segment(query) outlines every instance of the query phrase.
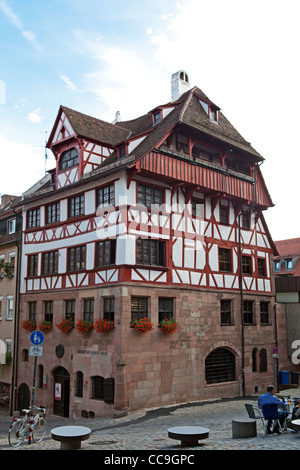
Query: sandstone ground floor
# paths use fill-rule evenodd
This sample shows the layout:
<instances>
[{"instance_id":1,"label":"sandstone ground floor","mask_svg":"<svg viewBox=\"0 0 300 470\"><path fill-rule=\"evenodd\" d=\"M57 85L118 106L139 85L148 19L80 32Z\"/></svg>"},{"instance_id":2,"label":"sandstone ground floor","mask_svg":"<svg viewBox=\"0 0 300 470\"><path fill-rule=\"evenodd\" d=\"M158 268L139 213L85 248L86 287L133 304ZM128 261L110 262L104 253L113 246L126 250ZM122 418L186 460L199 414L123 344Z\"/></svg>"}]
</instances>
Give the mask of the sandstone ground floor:
<instances>
[{"instance_id":1,"label":"sandstone ground floor","mask_svg":"<svg viewBox=\"0 0 300 470\"><path fill-rule=\"evenodd\" d=\"M30 340L30 330L21 327L18 345L18 409L29 405L32 397L35 360L37 363L35 381L34 399L36 404L46 406L49 412L66 417L93 416L97 417L119 415L143 408L215 398L236 397L264 392L267 384L274 382L274 360L272 356L274 341L273 296L247 293L242 300L239 292L195 289L133 284L52 292L43 292L22 295L20 305L20 326L24 321L35 320L35 329L46 319L52 323L52 328L44 334L43 355L36 359L29 354ZM107 332L100 332L93 329L87 334L78 325L80 320L92 323L105 318L114 322L114 328ZM178 327L173 332L165 334L159 325L163 318L174 318ZM149 331L142 332L133 327L133 321L148 318L151 326ZM59 326L66 317L73 319L73 327L67 333Z\"/></svg>"}]
</instances>

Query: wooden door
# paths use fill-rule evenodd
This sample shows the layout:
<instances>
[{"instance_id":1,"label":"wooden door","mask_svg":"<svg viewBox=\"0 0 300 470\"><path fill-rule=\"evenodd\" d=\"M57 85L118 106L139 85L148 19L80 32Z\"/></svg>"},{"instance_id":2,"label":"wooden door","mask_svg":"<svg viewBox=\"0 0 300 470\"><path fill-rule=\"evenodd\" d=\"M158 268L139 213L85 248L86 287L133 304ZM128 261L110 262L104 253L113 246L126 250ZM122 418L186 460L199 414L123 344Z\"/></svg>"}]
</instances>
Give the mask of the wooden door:
<instances>
[{"instance_id":1,"label":"wooden door","mask_svg":"<svg viewBox=\"0 0 300 470\"><path fill-rule=\"evenodd\" d=\"M67 370L59 366L54 372L54 405L53 410L54 414L65 417L69 416L70 389L70 376Z\"/></svg>"}]
</instances>

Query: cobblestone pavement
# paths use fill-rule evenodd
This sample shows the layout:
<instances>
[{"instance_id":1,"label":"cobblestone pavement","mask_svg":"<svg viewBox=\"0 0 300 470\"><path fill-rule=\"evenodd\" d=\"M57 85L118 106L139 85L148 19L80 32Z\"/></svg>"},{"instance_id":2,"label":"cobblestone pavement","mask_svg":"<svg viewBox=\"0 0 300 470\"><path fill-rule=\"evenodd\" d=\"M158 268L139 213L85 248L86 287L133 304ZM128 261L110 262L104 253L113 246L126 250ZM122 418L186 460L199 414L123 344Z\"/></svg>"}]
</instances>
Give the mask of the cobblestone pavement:
<instances>
[{"instance_id":1,"label":"cobblestone pavement","mask_svg":"<svg viewBox=\"0 0 300 470\"><path fill-rule=\"evenodd\" d=\"M167 431L169 427L186 425L190 426L199 425L210 429L209 438L199 442L197 447L184 448L185 452L191 450L195 453L199 451L212 450L300 450L300 432L286 432L280 435L274 434L263 437L263 427L261 422L257 422L257 437L251 438L232 438L232 419L237 418L247 417L245 403L256 403L257 398L248 398L238 399L222 399L209 402L204 401L200 402L134 412L125 417L116 419L111 418L87 419L83 418L73 420L52 415L47 416L47 433L42 443L29 445L25 442L18 448L9 447L7 435L11 418L3 413L0 414L0 451L7 450L19 451L24 450L60 450L60 443L52 439L50 431L55 427L69 425L79 425L89 427L92 431L90 438L82 443L81 450L98 451L125 451L147 450L165 452L183 451L180 442L169 438ZM292 396L300 396L299 392L292 390Z\"/></svg>"}]
</instances>

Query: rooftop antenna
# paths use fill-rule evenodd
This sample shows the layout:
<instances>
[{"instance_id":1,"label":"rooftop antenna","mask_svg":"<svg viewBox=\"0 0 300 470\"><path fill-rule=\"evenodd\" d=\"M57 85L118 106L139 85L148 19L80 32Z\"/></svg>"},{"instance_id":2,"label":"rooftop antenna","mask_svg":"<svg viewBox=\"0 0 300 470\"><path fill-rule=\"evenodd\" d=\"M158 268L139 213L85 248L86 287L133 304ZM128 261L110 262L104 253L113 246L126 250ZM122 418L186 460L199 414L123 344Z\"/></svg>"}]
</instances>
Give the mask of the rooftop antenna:
<instances>
[{"instance_id":1,"label":"rooftop antenna","mask_svg":"<svg viewBox=\"0 0 300 470\"><path fill-rule=\"evenodd\" d=\"M48 156L47 151L47 131L40 131L45 134L45 144L42 146L37 146L39 147L43 147L45 150L44 156L45 162L45 174L46 176L47 170L46 168Z\"/></svg>"},{"instance_id":2,"label":"rooftop antenna","mask_svg":"<svg viewBox=\"0 0 300 470\"><path fill-rule=\"evenodd\" d=\"M47 141L48 143L47 135L47 131L44 131L45 135L45 146L44 144L45 152L44 156L45 160L45 176L47 172L46 168L48 156L47 151Z\"/></svg>"}]
</instances>

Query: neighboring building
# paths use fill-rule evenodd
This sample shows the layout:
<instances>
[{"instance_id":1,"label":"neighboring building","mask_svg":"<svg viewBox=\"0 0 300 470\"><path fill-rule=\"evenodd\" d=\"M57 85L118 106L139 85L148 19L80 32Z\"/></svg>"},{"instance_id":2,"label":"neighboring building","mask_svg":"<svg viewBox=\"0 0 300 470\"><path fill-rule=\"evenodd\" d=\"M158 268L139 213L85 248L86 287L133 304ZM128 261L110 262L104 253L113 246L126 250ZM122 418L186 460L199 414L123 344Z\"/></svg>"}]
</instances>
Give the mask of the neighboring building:
<instances>
[{"instance_id":1,"label":"neighboring building","mask_svg":"<svg viewBox=\"0 0 300 470\"><path fill-rule=\"evenodd\" d=\"M34 192L23 196L23 234L20 321L35 321L38 328L42 321L52 322L54 328L44 335L43 356L38 359L36 399L56 414L67 416L99 416L123 413L128 410L217 397L237 396L262 392L274 378L272 352L274 345L274 317L273 254L276 250L268 231L262 212L273 205L259 168L263 158L234 128L214 103L197 87L190 88L187 74L181 70L172 77L172 101L158 106L145 115L131 121L108 123L65 107L60 107L48 144L56 159L56 167ZM33 371L33 357L28 356L30 332L20 327L18 384L20 395L19 407L29 402ZM91 332L86 337L75 327L68 335L56 326L64 320L94 322L100 319L114 320L115 329L108 333ZM148 318L154 325L153 331L143 334L133 329L132 322L137 318ZM157 325L165 317L176 320L180 329L165 336Z\"/></svg>"},{"instance_id":2,"label":"neighboring building","mask_svg":"<svg viewBox=\"0 0 300 470\"><path fill-rule=\"evenodd\" d=\"M295 238L275 242L278 253L278 256L274 257L274 266L277 310L277 319L278 335L280 344L279 351L279 364L281 369L286 369L289 371L299 371L300 354L299 350L300 342L300 238ZM292 361L293 352L296 356L295 359L299 362Z\"/></svg>"},{"instance_id":3,"label":"neighboring building","mask_svg":"<svg viewBox=\"0 0 300 470\"><path fill-rule=\"evenodd\" d=\"M2 195L0 209L0 406L9 409L12 405L15 375L16 371L15 366L16 348L17 344L13 338L17 337L16 332L18 321L18 262L20 254L21 238L21 225L20 218L15 211L14 206L18 200L17 196Z\"/></svg>"}]
</instances>

